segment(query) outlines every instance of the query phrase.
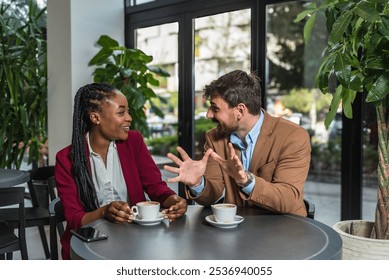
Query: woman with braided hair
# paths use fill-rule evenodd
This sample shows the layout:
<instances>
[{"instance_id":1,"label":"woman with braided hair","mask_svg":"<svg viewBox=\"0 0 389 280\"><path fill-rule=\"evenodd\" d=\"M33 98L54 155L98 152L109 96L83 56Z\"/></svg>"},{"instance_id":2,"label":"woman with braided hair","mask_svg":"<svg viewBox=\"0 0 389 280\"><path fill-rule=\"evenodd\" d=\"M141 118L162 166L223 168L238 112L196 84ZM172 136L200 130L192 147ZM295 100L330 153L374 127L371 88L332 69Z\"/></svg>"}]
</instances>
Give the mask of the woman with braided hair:
<instances>
[{"instance_id":1,"label":"woman with braided hair","mask_svg":"<svg viewBox=\"0 0 389 280\"><path fill-rule=\"evenodd\" d=\"M55 177L59 196L61 199L67 223L66 231L61 239L62 247L62 259L70 259L70 229L76 229L98 219L104 218L116 223L128 223L132 221L132 213L130 207L138 202L146 200L145 192L151 200L159 201L164 209L162 212L165 217L172 221L184 215L187 209L187 201L174 193L161 178L161 174L148 151L140 132L130 130L131 118L126 97L119 91L109 85L102 83L92 83L79 88L74 100L72 144L57 153L56 160Z\"/></svg>"}]
</instances>

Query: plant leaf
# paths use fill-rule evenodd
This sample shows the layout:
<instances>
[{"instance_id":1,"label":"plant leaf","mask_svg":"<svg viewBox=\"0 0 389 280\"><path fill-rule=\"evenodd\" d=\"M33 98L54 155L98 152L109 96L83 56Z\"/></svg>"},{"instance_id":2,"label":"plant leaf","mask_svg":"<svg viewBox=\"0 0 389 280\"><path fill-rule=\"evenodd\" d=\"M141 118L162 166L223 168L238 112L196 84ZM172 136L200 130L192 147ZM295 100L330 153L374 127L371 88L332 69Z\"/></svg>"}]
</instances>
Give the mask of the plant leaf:
<instances>
[{"instance_id":1,"label":"plant leaf","mask_svg":"<svg viewBox=\"0 0 389 280\"><path fill-rule=\"evenodd\" d=\"M337 78L341 84L345 87L349 87L350 78L351 74L351 65L350 65L346 63L344 55L339 52L338 52L336 56L334 67L335 67L335 73Z\"/></svg>"},{"instance_id":2,"label":"plant leaf","mask_svg":"<svg viewBox=\"0 0 389 280\"><path fill-rule=\"evenodd\" d=\"M101 46L103 48L112 48L120 46L118 42L107 35L101 35L97 42L97 45Z\"/></svg>"},{"instance_id":3,"label":"plant leaf","mask_svg":"<svg viewBox=\"0 0 389 280\"><path fill-rule=\"evenodd\" d=\"M159 75L163 77L170 77L170 73L165 70L162 68L157 66L151 65L149 66L146 67L150 70L150 71Z\"/></svg>"},{"instance_id":4,"label":"plant leaf","mask_svg":"<svg viewBox=\"0 0 389 280\"><path fill-rule=\"evenodd\" d=\"M347 118L352 119L353 117L353 112L352 105L354 101L356 96L356 92L352 90L344 88L342 89L344 89L342 97L343 112Z\"/></svg>"},{"instance_id":5,"label":"plant leaf","mask_svg":"<svg viewBox=\"0 0 389 280\"><path fill-rule=\"evenodd\" d=\"M90 66L95 65L100 65L106 63L108 59L111 55L113 52L111 49L103 48L89 61L88 65Z\"/></svg>"},{"instance_id":6,"label":"plant leaf","mask_svg":"<svg viewBox=\"0 0 389 280\"><path fill-rule=\"evenodd\" d=\"M335 43L339 42L349 25L353 16L353 15L351 11L347 11L338 18L334 23L332 27L332 29L330 33L329 42L334 43Z\"/></svg>"},{"instance_id":7,"label":"plant leaf","mask_svg":"<svg viewBox=\"0 0 389 280\"><path fill-rule=\"evenodd\" d=\"M349 88L357 92L361 92L363 89L362 81L358 75L352 75L350 79Z\"/></svg>"},{"instance_id":8,"label":"plant leaf","mask_svg":"<svg viewBox=\"0 0 389 280\"><path fill-rule=\"evenodd\" d=\"M153 112L154 113L161 118L164 118L164 114L162 110L157 106L154 103L150 102L151 107Z\"/></svg>"},{"instance_id":9,"label":"plant leaf","mask_svg":"<svg viewBox=\"0 0 389 280\"><path fill-rule=\"evenodd\" d=\"M358 3L355 8L355 12L361 17L366 20L372 22L379 20L380 17L378 12L373 3L369 3L365 1L362 1Z\"/></svg>"},{"instance_id":10,"label":"plant leaf","mask_svg":"<svg viewBox=\"0 0 389 280\"><path fill-rule=\"evenodd\" d=\"M374 102L382 100L389 92L389 72L385 72L384 74L379 77L373 85L368 94L366 100L368 102Z\"/></svg>"},{"instance_id":11,"label":"plant leaf","mask_svg":"<svg viewBox=\"0 0 389 280\"><path fill-rule=\"evenodd\" d=\"M384 16L382 17L381 18L381 22L378 23L378 29L381 34L388 40L389 40L389 18Z\"/></svg>"},{"instance_id":12,"label":"plant leaf","mask_svg":"<svg viewBox=\"0 0 389 280\"><path fill-rule=\"evenodd\" d=\"M334 93L332 98L330 107L325 119L325 127L328 129L336 114L339 107L340 102L342 99L342 95L343 89L342 85L339 85Z\"/></svg>"},{"instance_id":13,"label":"plant leaf","mask_svg":"<svg viewBox=\"0 0 389 280\"><path fill-rule=\"evenodd\" d=\"M304 40L306 44L309 42L310 37L312 30L314 24L316 19L316 13L314 13L307 21L304 27Z\"/></svg>"},{"instance_id":14,"label":"plant leaf","mask_svg":"<svg viewBox=\"0 0 389 280\"><path fill-rule=\"evenodd\" d=\"M314 14L316 10L316 3L314 2L310 3L315 5L312 6L312 9L308 9L308 7L305 7L305 10L304 10L297 15L293 22L295 23L299 22L309 15L312 14Z\"/></svg>"},{"instance_id":15,"label":"plant leaf","mask_svg":"<svg viewBox=\"0 0 389 280\"><path fill-rule=\"evenodd\" d=\"M329 76L332 70L333 65L336 57L336 53L329 53L324 59L319 69L316 79L316 86L324 92L328 91L324 89L328 88L328 82Z\"/></svg>"}]
</instances>

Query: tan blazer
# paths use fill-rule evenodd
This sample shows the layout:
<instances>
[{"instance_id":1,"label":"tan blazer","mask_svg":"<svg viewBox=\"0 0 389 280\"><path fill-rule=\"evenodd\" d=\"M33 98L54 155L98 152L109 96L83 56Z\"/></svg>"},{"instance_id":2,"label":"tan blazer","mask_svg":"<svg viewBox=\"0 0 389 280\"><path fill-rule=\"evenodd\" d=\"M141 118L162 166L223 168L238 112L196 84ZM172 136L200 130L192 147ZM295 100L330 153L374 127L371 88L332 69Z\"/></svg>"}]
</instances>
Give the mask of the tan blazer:
<instances>
[{"instance_id":1,"label":"tan blazer","mask_svg":"<svg viewBox=\"0 0 389 280\"><path fill-rule=\"evenodd\" d=\"M202 205L211 205L224 195L224 202L246 207L256 205L274 212L285 213L291 213L303 216L307 215L303 201L304 193L304 184L309 170L311 149L309 136L306 130L300 126L282 118L273 117L266 112L262 111L265 115L261 131L254 150L250 170L255 176L255 185L252 194L248 196L241 192L239 186L222 170L217 162L210 158L204 176L206 181L204 191L196 198L187 190L187 196ZM223 158L227 158L227 144L230 139L218 137L216 129L212 129L206 133L206 140L205 149L211 148Z\"/></svg>"}]
</instances>

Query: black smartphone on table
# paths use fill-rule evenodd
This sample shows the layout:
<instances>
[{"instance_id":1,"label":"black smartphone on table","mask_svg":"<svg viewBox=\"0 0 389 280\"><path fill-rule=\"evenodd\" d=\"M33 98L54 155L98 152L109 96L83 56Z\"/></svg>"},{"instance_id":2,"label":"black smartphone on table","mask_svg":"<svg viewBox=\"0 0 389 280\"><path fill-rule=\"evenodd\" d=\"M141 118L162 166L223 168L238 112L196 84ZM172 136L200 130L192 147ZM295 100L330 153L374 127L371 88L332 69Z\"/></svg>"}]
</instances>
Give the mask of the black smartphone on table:
<instances>
[{"instance_id":1,"label":"black smartphone on table","mask_svg":"<svg viewBox=\"0 0 389 280\"><path fill-rule=\"evenodd\" d=\"M92 227L83 227L76 230L71 229L72 234L79 238L83 241L86 242L90 242L107 239L108 237L107 235L97 230Z\"/></svg>"}]
</instances>

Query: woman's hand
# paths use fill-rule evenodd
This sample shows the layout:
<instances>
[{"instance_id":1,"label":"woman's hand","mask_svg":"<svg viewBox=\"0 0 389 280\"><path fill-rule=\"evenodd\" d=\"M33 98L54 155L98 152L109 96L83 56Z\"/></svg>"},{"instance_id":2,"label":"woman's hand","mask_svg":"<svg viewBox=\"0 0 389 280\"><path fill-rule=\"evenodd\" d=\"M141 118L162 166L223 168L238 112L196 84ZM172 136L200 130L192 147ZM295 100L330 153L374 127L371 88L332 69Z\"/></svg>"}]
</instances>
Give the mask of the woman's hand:
<instances>
[{"instance_id":1,"label":"woman's hand","mask_svg":"<svg viewBox=\"0 0 389 280\"><path fill-rule=\"evenodd\" d=\"M106 208L103 213L104 217L112 222L117 223L131 223L134 218L132 215L132 211L128 204L128 203L121 201L114 201L109 204L105 206Z\"/></svg>"},{"instance_id":2,"label":"woman's hand","mask_svg":"<svg viewBox=\"0 0 389 280\"><path fill-rule=\"evenodd\" d=\"M163 207L168 209L163 210L162 213L164 216L164 218L168 218L171 223L185 214L187 210L187 204L186 200L177 195L170 195L165 201L163 205Z\"/></svg>"}]
</instances>

